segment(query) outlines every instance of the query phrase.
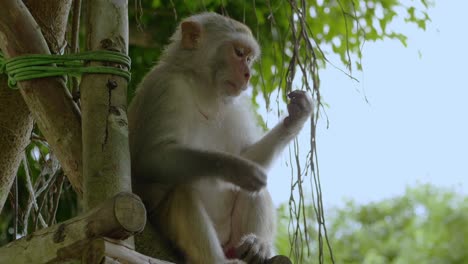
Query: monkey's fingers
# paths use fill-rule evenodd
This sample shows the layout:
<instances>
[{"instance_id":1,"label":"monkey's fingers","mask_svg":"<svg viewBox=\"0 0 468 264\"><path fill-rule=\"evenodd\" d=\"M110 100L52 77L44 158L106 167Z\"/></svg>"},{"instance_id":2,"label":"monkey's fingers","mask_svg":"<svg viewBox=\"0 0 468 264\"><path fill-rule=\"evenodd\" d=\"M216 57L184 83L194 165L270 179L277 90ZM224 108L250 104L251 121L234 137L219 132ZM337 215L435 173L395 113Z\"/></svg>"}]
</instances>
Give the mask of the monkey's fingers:
<instances>
[{"instance_id":1,"label":"monkey's fingers","mask_svg":"<svg viewBox=\"0 0 468 264\"><path fill-rule=\"evenodd\" d=\"M294 117L299 116L302 111L301 106L299 104L290 102L287 106L287 109L290 116Z\"/></svg>"},{"instance_id":2,"label":"monkey's fingers","mask_svg":"<svg viewBox=\"0 0 468 264\"><path fill-rule=\"evenodd\" d=\"M266 174L261 170L259 170L254 173L254 175L248 180L248 184L244 186L244 189L255 192L260 190L266 186L267 180Z\"/></svg>"},{"instance_id":3,"label":"monkey's fingers","mask_svg":"<svg viewBox=\"0 0 468 264\"><path fill-rule=\"evenodd\" d=\"M258 191L266 186L267 180L267 176L265 172L258 166L254 164L249 164L242 169L237 171L231 176L232 178L232 182L240 187L245 190L251 192Z\"/></svg>"},{"instance_id":4,"label":"monkey's fingers","mask_svg":"<svg viewBox=\"0 0 468 264\"><path fill-rule=\"evenodd\" d=\"M307 92L305 91L295 90L297 91L293 91L288 94L288 97L291 101L291 103L298 104L301 108L302 109L308 112L309 112L312 110L312 106L313 104L311 99Z\"/></svg>"},{"instance_id":5,"label":"monkey's fingers","mask_svg":"<svg viewBox=\"0 0 468 264\"><path fill-rule=\"evenodd\" d=\"M301 90L293 90L295 91L291 91L287 96L292 99L293 98L298 96L302 96L306 95L306 92Z\"/></svg>"},{"instance_id":6,"label":"monkey's fingers","mask_svg":"<svg viewBox=\"0 0 468 264\"><path fill-rule=\"evenodd\" d=\"M298 105L303 111L310 112L312 109L312 101L309 96L305 93L300 93L290 98L290 103Z\"/></svg>"}]
</instances>

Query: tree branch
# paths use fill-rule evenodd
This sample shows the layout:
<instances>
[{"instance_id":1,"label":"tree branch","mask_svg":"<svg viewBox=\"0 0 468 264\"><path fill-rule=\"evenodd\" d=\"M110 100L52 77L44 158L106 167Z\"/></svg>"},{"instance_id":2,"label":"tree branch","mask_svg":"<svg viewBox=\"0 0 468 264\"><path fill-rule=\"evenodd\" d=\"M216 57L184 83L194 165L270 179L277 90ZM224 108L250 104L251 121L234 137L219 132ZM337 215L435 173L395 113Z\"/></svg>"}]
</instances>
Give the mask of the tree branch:
<instances>
[{"instance_id":1,"label":"tree branch","mask_svg":"<svg viewBox=\"0 0 468 264\"><path fill-rule=\"evenodd\" d=\"M67 176L78 194L82 193L81 179L82 163L81 128L80 112L73 102L62 78L44 78L19 82L20 91L26 103L55 154L58 158ZM22 1L16 0L2 0L2 8L0 8L0 47L7 58L28 54L49 54L49 48L44 38L38 25ZM71 0L62 1L58 0L31 6L37 8L43 5L43 10L37 12L38 19L46 28L42 32L51 32L63 34L67 22L68 12L71 4ZM50 37L54 40L51 50L56 51L60 50L62 36L53 33ZM32 3L41 1L27 1Z\"/></svg>"},{"instance_id":2,"label":"tree branch","mask_svg":"<svg viewBox=\"0 0 468 264\"><path fill-rule=\"evenodd\" d=\"M33 126L33 118L23 99L19 93L8 88L5 76L0 76L0 150L0 214L2 210L12 185L13 181L16 176L18 168L23 156L24 151L30 141L30 136Z\"/></svg>"}]
</instances>

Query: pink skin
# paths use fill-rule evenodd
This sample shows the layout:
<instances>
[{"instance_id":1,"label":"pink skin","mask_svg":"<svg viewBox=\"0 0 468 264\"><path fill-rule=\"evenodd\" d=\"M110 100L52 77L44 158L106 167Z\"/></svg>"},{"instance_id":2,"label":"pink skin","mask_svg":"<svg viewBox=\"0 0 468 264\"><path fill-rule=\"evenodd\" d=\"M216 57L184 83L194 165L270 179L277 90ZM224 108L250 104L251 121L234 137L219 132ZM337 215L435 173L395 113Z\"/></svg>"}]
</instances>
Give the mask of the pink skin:
<instances>
[{"instance_id":1,"label":"pink skin","mask_svg":"<svg viewBox=\"0 0 468 264\"><path fill-rule=\"evenodd\" d=\"M249 80L251 76L250 61L250 52L239 52L239 49L236 50L237 47L243 50L249 50L248 48L244 48L240 46L233 48L229 58L229 65L232 65L232 79L225 81L228 90L228 94L233 95L239 95L243 91L247 89Z\"/></svg>"}]
</instances>

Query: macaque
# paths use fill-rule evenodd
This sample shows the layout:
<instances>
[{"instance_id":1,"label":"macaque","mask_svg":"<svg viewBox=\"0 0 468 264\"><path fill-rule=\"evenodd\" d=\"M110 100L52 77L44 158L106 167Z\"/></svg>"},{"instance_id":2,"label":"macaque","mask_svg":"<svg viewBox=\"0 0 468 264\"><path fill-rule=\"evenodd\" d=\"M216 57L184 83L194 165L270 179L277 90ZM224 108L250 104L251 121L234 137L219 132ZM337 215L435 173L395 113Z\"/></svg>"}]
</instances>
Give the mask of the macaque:
<instances>
[{"instance_id":1,"label":"macaque","mask_svg":"<svg viewBox=\"0 0 468 264\"><path fill-rule=\"evenodd\" d=\"M213 13L202 13L183 20L172 37L159 62L146 76L139 87L129 109L129 121L133 184L135 192L141 196L147 207L150 222L163 232L183 254L188 263L204 264L233 263L263 263L272 256L275 231L275 210L266 185L267 179L266 172L275 158L298 133L312 112L311 99L302 91L289 92L288 116L263 137L249 99L244 93L248 86L254 61L259 57L260 49L249 28L238 21Z\"/></svg>"}]
</instances>

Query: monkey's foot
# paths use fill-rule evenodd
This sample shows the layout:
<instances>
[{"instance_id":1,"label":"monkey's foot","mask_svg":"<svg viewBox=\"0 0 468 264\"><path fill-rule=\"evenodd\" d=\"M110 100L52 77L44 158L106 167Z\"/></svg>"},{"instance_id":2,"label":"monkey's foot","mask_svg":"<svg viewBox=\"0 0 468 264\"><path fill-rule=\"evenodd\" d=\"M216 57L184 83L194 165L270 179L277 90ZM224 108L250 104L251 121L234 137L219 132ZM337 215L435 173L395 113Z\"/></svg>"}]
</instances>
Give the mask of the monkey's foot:
<instances>
[{"instance_id":1,"label":"monkey's foot","mask_svg":"<svg viewBox=\"0 0 468 264\"><path fill-rule=\"evenodd\" d=\"M265 264L292 264L292 261L287 257L282 255L278 255L276 256L271 258L266 261Z\"/></svg>"},{"instance_id":2,"label":"monkey's foot","mask_svg":"<svg viewBox=\"0 0 468 264\"><path fill-rule=\"evenodd\" d=\"M236 247L235 252L236 257L250 264L262 263L266 263L271 253L271 244L263 241L253 234L245 235L241 240L240 244Z\"/></svg>"}]
</instances>

